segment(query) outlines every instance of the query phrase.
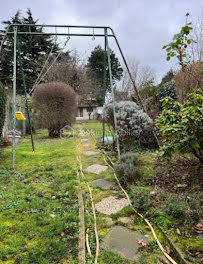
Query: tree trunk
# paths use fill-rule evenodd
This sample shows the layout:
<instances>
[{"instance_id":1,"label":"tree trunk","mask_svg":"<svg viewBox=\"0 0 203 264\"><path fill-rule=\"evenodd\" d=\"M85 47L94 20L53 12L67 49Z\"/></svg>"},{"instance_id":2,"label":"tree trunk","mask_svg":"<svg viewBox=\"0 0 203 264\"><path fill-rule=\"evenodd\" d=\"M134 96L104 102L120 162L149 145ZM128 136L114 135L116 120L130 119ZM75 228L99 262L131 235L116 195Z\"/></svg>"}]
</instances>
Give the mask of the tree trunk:
<instances>
[{"instance_id":1,"label":"tree trunk","mask_svg":"<svg viewBox=\"0 0 203 264\"><path fill-rule=\"evenodd\" d=\"M200 154L199 154L197 150L193 150L193 154L194 154L196 158L198 158L201 163L203 164L203 156Z\"/></svg>"},{"instance_id":2,"label":"tree trunk","mask_svg":"<svg viewBox=\"0 0 203 264\"><path fill-rule=\"evenodd\" d=\"M60 136L60 129L49 129L49 137L54 138L59 138Z\"/></svg>"}]
</instances>

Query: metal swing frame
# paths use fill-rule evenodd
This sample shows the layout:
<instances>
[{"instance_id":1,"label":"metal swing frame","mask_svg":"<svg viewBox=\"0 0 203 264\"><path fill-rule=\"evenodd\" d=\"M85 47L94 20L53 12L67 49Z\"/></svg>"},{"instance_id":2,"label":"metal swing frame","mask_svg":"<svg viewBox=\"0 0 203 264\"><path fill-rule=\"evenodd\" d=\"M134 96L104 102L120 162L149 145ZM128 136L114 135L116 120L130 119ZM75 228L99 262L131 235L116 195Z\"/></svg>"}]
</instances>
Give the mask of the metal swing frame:
<instances>
[{"instance_id":1,"label":"metal swing frame","mask_svg":"<svg viewBox=\"0 0 203 264\"><path fill-rule=\"evenodd\" d=\"M19 58L20 68L22 76L25 99L28 119L31 133L31 138L33 151L35 150L34 146L34 142L32 132L32 128L29 110L28 105L26 84L25 81L24 73L20 51L20 45L18 39L18 35L40 35L61 36L76 37L74 36L89 37L93 37L91 38L100 37L104 37L104 51L105 49L104 58L104 65L103 88L103 99L105 104L106 87L107 85L106 70L108 65L108 70L112 101L113 114L115 131L115 136L118 156L120 159L120 148L115 107L115 101L113 83L111 64L109 44L109 38L114 38L130 78L142 109L146 112L146 110L143 104L137 88L135 84L134 80L130 71L126 60L120 46L117 38L112 28L104 26L93 26L61 25L55 25L33 24L10 24L3 36L3 43L5 40L7 35L12 35L14 39L13 56L13 110L12 108L13 123L12 132L13 130L12 139L12 167L14 170L15 164L15 137L16 121L15 117L16 107L16 95L17 55L18 51ZM68 29L68 33L59 32L33 32L30 30L32 26L43 28L53 28L58 29L63 28ZM94 33L70 33L69 29L80 29L82 30L87 29L91 29ZM103 141L104 143L105 132L105 128L104 117L103 119ZM101 34L95 34L94 29L99 29L104 32ZM19 30L22 27L26 27L29 29L27 31L23 32ZM155 133L154 134L158 143L158 140ZM3 45L1 42L1 48Z\"/></svg>"}]
</instances>

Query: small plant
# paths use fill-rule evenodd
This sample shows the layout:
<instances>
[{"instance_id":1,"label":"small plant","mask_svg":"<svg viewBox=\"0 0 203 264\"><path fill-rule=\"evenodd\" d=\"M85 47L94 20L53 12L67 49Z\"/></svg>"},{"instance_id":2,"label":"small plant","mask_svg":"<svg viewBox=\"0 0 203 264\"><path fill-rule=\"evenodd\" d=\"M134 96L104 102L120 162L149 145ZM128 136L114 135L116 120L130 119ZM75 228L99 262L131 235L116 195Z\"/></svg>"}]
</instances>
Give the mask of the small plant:
<instances>
[{"instance_id":1,"label":"small plant","mask_svg":"<svg viewBox=\"0 0 203 264\"><path fill-rule=\"evenodd\" d=\"M122 155L121 156L119 161L115 166L115 170L119 179L121 183L122 184L126 186L128 183L132 183L134 182L141 177L141 174L139 166L139 162L137 158L136 154L132 153L127 153Z\"/></svg>"},{"instance_id":2,"label":"small plant","mask_svg":"<svg viewBox=\"0 0 203 264\"><path fill-rule=\"evenodd\" d=\"M185 218L186 212L185 214L186 209L185 207L185 203L184 203L179 200L177 195L173 194L167 201L165 205L165 211L169 217L170 216L171 216L176 219L180 219L184 220Z\"/></svg>"},{"instance_id":3,"label":"small plant","mask_svg":"<svg viewBox=\"0 0 203 264\"><path fill-rule=\"evenodd\" d=\"M148 195L148 190L147 192L146 188L140 187L136 187L133 191L131 198L133 205L139 213L144 214L142 215L148 216L150 215L150 211L149 210L153 207L152 200Z\"/></svg>"}]
</instances>

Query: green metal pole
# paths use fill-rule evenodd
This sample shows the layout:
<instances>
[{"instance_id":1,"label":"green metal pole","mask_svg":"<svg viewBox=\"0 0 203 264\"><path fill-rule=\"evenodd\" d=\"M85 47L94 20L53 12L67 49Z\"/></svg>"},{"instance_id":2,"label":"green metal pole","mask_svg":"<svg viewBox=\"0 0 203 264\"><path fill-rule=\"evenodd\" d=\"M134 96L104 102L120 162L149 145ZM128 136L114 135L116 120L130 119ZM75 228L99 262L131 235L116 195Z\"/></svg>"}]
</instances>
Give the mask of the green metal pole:
<instances>
[{"instance_id":1,"label":"green metal pole","mask_svg":"<svg viewBox=\"0 0 203 264\"><path fill-rule=\"evenodd\" d=\"M13 107L12 111L13 119L12 139L12 167L14 170L15 166L15 138L16 132L15 134L16 124L16 120L15 116L16 108L16 65L16 59L17 41L17 27L14 27L14 44L13 65Z\"/></svg>"},{"instance_id":2,"label":"green metal pole","mask_svg":"<svg viewBox=\"0 0 203 264\"><path fill-rule=\"evenodd\" d=\"M106 40L107 54L108 64L109 74L110 84L112 99L113 116L114 118L115 134L116 142L117 146L118 158L120 158L120 147L118 133L117 123L115 107L115 101L113 85L112 72L111 68L110 53L108 42L108 39L107 28L105 28L105 36Z\"/></svg>"},{"instance_id":3,"label":"green metal pole","mask_svg":"<svg viewBox=\"0 0 203 264\"><path fill-rule=\"evenodd\" d=\"M22 77L23 87L25 99L27 114L28 120L30 131L31 136L31 140L33 152L35 151L35 149L33 137L32 125L30 115L27 96L27 91L25 79L23 67L21 55L20 46L19 41L17 41L18 53L19 57L20 67Z\"/></svg>"},{"instance_id":4,"label":"green metal pole","mask_svg":"<svg viewBox=\"0 0 203 264\"><path fill-rule=\"evenodd\" d=\"M104 61L103 63L104 67L103 82L103 108L105 104L106 88L106 65L107 67L106 62L106 37L105 35L105 39L104 52ZM105 127L104 116L104 112L102 116L103 133L103 142L104 144L105 131Z\"/></svg>"}]
</instances>

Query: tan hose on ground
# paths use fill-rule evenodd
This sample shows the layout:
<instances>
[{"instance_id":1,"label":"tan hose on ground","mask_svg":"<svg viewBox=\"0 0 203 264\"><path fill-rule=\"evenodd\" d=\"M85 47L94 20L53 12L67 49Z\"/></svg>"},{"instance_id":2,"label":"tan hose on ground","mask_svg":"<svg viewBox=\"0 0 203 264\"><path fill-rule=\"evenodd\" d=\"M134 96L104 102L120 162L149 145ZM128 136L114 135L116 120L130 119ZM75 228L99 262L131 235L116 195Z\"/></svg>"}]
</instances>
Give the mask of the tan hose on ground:
<instances>
[{"instance_id":1,"label":"tan hose on ground","mask_svg":"<svg viewBox=\"0 0 203 264\"><path fill-rule=\"evenodd\" d=\"M125 195L127 199L129 204L133 210L138 216L142 218L149 227L160 249L167 259L173 264L179 264L171 258L166 252L159 240L156 234L154 229L148 220L144 216L137 212L135 208L134 208L130 199L127 193L123 187L121 185L119 179L118 179L114 169L107 161L105 156L107 156L111 163L113 163L111 159L107 155L105 151L104 150L100 151L102 152L105 163L112 169L114 176L119 186Z\"/></svg>"},{"instance_id":2,"label":"tan hose on ground","mask_svg":"<svg viewBox=\"0 0 203 264\"><path fill-rule=\"evenodd\" d=\"M98 234L97 227L96 212L94 203L93 198L92 191L85 175L84 175L82 166L81 157L79 156L77 156L77 160L79 165L81 175L82 175L85 180L86 183L89 191L92 207L94 220L94 228L96 243L96 250L95 259L94 263L96 264L98 263L99 249L99 239Z\"/></svg>"}]
</instances>

